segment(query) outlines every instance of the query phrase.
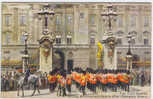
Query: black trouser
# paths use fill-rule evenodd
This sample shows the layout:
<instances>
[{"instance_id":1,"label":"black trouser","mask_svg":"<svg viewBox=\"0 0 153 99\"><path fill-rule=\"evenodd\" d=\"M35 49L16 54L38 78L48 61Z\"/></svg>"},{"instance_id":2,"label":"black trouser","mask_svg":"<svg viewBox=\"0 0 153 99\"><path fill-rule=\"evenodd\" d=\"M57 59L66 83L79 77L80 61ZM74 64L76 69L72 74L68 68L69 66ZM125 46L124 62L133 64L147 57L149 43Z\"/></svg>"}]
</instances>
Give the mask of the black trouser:
<instances>
[{"instance_id":1,"label":"black trouser","mask_svg":"<svg viewBox=\"0 0 153 99\"><path fill-rule=\"evenodd\" d=\"M94 92L96 91L96 85L94 84L92 84L88 82L87 84L87 88Z\"/></svg>"},{"instance_id":2,"label":"black trouser","mask_svg":"<svg viewBox=\"0 0 153 99\"><path fill-rule=\"evenodd\" d=\"M85 86L80 86L80 91L84 93L82 94L85 95Z\"/></svg>"},{"instance_id":3,"label":"black trouser","mask_svg":"<svg viewBox=\"0 0 153 99\"><path fill-rule=\"evenodd\" d=\"M58 88L57 97L58 95L61 96L62 90L61 84L59 84ZM59 95L58 93L59 91Z\"/></svg>"},{"instance_id":4,"label":"black trouser","mask_svg":"<svg viewBox=\"0 0 153 99\"><path fill-rule=\"evenodd\" d=\"M123 90L128 91L129 91L129 83L120 82L120 84Z\"/></svg>"},{"instance_id":5,"label":"black trouser","mask_svg":"<svg viewBox=\"0 0 153 99\"><path fill-rule=\"evenodd\" d=\"M107 90L107 85L102 83L101 82L101 87L102 91L106 92Z\"/></svg>"},{"instance_id":6,"label":"black trouser","mask_svg":"<svg viewBox=\"0 0 153 99\"><path fill-rule=\"evenodd\" d=\"M56 87L56 83L50 83L49 86L50 92L54 91Z\"/></svg>"},{"instance_id":7,"label":"black trouser","mask_svg":"<svg viewBox=\"0 0 153 99\"><path fill-rule=\"evenodd\" d=\"M6 79L5 86L6 91L10 90L9 89L9 81L7 80Z\"/></svg>"},{"instance_id":8,"label":"black trouser","mask_svg":"<svg viewBox=\"0 0 153 99\"><path fill-rule=\"evenodd\" d=\"M70 91L71 93L71 83L69 86L67 83L66 87L69 93Z\"/></svg>"},{"instance_id":9,"label":"black trouser","mask_svg":"<svg viewBox=\"0 0 153 99\"><path fill-rule=\"evenodd\" d=\"M141 86L143 87L145 83L145 80L143 79L141 79Z\"/></svg>"},{"instance_id":10,"label":"black trouser","mask_svg":"<svg viewBox=\"0 0 153 99\"><path fill-rule=\"evenodd\" d=\"M108 82L110 83L107 83L108 88L111 89L112 87L112 83Z\"/></svg>"},{"instance_id":11,"label":"black trouser","mask_svg":"<svg viewBox=\"0 0 153 99\"><path fill-rule=\"evenodd\" d=\"M66 96L66 88L64 87L62 87L63 96Z\"/></svg>"},{"instance_id":12,"label":"black trouser","mask_svg":"<svg viewBox=\"0 0 153 99\"><path fill-rule=\"evenodd\" d=\"M116 84L112 84L112 90L116 92L117 90L117 82Z\"/></svg>"},{"instance_id":13,"label":"black trouser","mask_svg":"<svg viewBox=\"0 0 153 99\"><path fill-rule=\"evenodd\" d=\"M93 92L97 93L96 92L96 84L92 84Z\"/></svg>"}]
</instances>

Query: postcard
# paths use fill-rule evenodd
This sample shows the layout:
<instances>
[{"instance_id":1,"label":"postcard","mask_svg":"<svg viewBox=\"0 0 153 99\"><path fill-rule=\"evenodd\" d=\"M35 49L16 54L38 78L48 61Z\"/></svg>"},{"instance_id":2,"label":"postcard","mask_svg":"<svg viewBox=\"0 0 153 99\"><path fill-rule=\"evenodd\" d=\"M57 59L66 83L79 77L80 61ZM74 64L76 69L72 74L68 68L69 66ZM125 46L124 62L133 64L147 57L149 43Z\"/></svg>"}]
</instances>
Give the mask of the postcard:
<instances>
[{"instance_id":1,"label":"postcard","mask_svg":"<svg viewBox=\"0 0 153 99\"><path fill-rule=\"evenodd\" d=\"M44 98L48 99L53 98L78 99L76 98L89 99L151 99L151 70L152 24L152 2L76 2L38 2L32 1L30 2L1 2L1 90L0 97L5 98Z\"/></svg>"}]
</instances>

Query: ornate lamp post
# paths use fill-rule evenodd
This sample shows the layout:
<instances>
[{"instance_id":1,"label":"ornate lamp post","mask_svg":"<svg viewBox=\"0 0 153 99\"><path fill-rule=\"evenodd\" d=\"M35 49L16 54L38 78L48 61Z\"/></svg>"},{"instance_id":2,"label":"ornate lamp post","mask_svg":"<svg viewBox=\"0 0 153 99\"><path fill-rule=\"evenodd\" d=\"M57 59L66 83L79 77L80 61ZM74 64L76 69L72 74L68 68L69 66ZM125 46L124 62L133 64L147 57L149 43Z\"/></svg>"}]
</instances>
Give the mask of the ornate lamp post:
<instances>
[{"instance_id":1,"label":"ornate lamp post","mask_svg":"<svg viewBox=\"0 0 153 99\"><path fill-rule=\"evenodd\" d=\"M126 53L127 65L127 70L133 71L132 70L132 57L131 48L130 44L131 46L131 42L133 35L132 37L131 33L128 33L128 37L127 35L129 45L127 55Z\"/></svg>"},{"instance_id":2,"label":"ornate lamp post","mask_svg":"<svg viewBox=\"0 0 153 99\"><path fill-rule=\"evenodd\" d=\"M44 28L42 33L45 35L47 35L49 33L48 30L48 19L50 15L52 19L52 17L53 17L55 13L53 9L54 8L52 8L48 5L44 5L42 9L39 9L41 10L37 13L39 17L40 18L44 18Z\"/></svg>"},{"instance_id":3,"label":"ornate lamp post","mask_svg":"<svg viewBox=\"0 0 153 99\"><path fill-rule=\"evenodd\" d=\"M52 19L55 13L54 12L53 8L50 7L50 5L44 5L42 9L37 13L39 17L44 18L43 23L44 23L43 27L44 27L42 32L42 36L39 41L40 47L40 71L44 72L48 72L52 70L52 64L53 62L52 63L53 58L52 60L53 50L53 44L55 40L55 36L54 32L49 32L48 28L48 24L49 18Z\"/></svg>"},{"instance_id":4,"label":"ornate lamp post","mask_svg":"<svg viewBox=\"0 0 153 99\"><path fill-rule=\"evenodd\" d=\"M23 70L23 74L28 67L28 57L29 59L28 51L27 42L29 35L27 32L24 32L23 35L24 36L25 44L24 55L22 56L23 62L23 69L22 72Z\"/></svg>"},{"instance_id":5,"label":"ornate lamp post","mask_svg":"<svg viewBox=\"0 0 153 99\"><path fill-rule=\"evenodd\" d=\"M101 16L103 16L107 17L107 20L108 24L107 22L109 32L108 30L107 36L108 35L110 35L108 33L110 33L111 36L112 34L112 30L111 32L112 28L112 21L116 21L115 17L117 16L116 12L114 10L112 5L110 3L105 10L107 11L101 14Z\"/></svg>"}]
</instances>

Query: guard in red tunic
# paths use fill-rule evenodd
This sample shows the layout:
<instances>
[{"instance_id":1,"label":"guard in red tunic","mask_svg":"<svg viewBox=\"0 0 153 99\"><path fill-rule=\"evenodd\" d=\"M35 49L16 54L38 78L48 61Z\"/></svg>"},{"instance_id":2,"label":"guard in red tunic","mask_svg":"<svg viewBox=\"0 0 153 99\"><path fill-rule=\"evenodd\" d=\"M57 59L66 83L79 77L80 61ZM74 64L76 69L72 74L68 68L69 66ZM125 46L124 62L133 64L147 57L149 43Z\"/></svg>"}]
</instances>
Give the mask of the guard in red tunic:
<instances>
[{"instance_id":1,"label":"guard in red tunic","mask_svg":"<svg viewBox=\"0 0 153 99\"><path fill-rule=\"evenodd\" d=\"M49 90L50 88L50 92L53 92L56 86L56 75L53 74L53 72L50 72L50 74L48 76L49 88L50 86Z\"/></svg>"},{"instance_id":2,"label":"guard in red tunic","mask_svg":"<svg viewBox=\"0 0 153 99\"><path fill-rule=\"evenodd\" d=\"M102 90L106 92L107 90L107 82L108 84L106 73L104 70L101 74L100 72L101 79L100 80Z\"/></svg>"},{"instance_id":3,"label":"guard in red tunic","mask_svg":"<svg viewBox=\"0 0 153 99\"><path fill-rule=\"evenodd\" d=\"M61 80L61 84L62 92L63 94L61 95L66 96L66 75L63 75L62 79Z\"/></svg>"},{"instance_id":4,"label":"guard in red tunic","mask_svg":"<svg viewBox=\"0 0 153 99\"><path fill-rule=\"evenodd\" d=\"M115 91L116 93L117 89L117 85L118 83L117 76L117 72L118 71L114 70L112 72L112 86L113 84L112 88L114 92Z\"/></svg>"},{"instance_id":5,"label":"guard in red tunic","mask_svg":"<svg viewBox=\"0 0 153 99\"><path fill-rule=\"evenodd\" d=\"M72 78L72 76L70 72L68 72L66 76L66 85L68 92L71 92Z\"/></svg>"},{"instance_id":6,"label":"guard in red tunic","mask_svg":"<svg viewBox=\"0 0 153 99\"><path fill-rule=\"evenodd\" d=\"M80 90L83 94L84 96L85 94L85 89L87 82L86 78L87 80L86 76L86 72L84 70L82 76L81 74L80 85Z\"/></svg>"}]
</instances>

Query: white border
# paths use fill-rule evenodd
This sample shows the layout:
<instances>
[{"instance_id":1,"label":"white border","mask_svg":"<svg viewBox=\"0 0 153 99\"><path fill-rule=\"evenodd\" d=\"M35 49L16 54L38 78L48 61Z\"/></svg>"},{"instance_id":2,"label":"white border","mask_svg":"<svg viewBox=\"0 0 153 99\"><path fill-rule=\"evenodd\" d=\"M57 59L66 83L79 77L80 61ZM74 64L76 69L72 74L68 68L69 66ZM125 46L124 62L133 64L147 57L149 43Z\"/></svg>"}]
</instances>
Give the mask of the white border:
<instances>
[{"instance_id":1,"label":"white border","mask_svg":"<svg viewBox=\"0 0 153 99\"><path fill-rule=\"evenodd\" d=\"M1 0L1 2L153 2L150 0Z\"/></svg>"},{"instance_id":2,"label":"white border","mask_svg":"<svg viewBox=\"0 0 153 99\"><path fill-rule=\"evenodd\" d=\"M1 14L1 6L2 2L43 2L41 3L50 2L77 2L75 3L80 2L93 2L91 3L98 2L151 2L152 4L153 1L151 0L1 0L0 3L0 12ZM0 79L1 77L1 28L2 22L0 25ZM153 99L153 93L152 88L153 90L153 84L152 86L153 82L153 72L151 72L151 94L151 99ZM0 19L1 19L0 21L1 23L2 18L0 13ZM1 79L0 81L0 91L1 89ZM153 49L152 48L151 55L152 56ZM153 70L152 65L151 66L151 71ZM152 10L152 17L153 15L153 8ZM153 43L153 37L152 39L152 43L151 46ZM153 63L153 59L151 56L152 61ZM152 28L153 30L153 26L152 24ZM152 22L153 24L153 19ZM1 91L0 93L1 95Z\"/></svg>"}]
</instances>

